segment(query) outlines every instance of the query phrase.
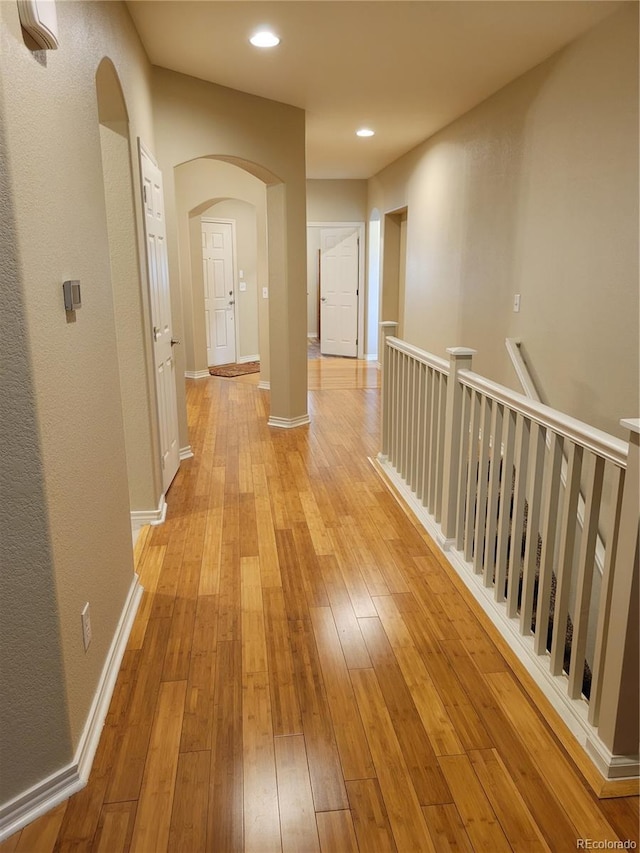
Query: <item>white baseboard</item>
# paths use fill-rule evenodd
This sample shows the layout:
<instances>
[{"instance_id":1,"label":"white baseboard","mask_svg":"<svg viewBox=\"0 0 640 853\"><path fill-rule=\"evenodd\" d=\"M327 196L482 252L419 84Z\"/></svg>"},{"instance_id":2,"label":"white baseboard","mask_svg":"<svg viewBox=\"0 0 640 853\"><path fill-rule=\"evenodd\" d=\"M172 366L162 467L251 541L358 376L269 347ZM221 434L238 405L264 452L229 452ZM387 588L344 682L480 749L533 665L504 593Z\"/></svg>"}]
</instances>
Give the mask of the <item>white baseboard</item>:
<instances>
[{"instance_id":1,"label":"white baseboard","mask_svg":"<svg viewBox=\"0 0 640 853\"><path fill-rule=\"evenodd\" d=\"M475 574L471 565L466 562L463 554L454 548L455 542L444 539L439 525L417 498L410 488L384 456L380 454L374 464L383 474L441 550L449 563L506 641L521 663L543 693L574 737L605 779L637 778L639 770L638 756L625 756L613 755L599 738L596 728L588 721L588 704L584 699L574 700L570 699L567 692L567 679L565 675L553 676L545 664L545 656L536 655L533 646L534 637L520 635L517 620L507 618L505 602L495 602L492 589L484 586L482 574Z\"/></svg>"},{"instance_id":2,"label":"white baseboard","mask_svg":"<svg viewBox=\"0 0 640 853\"><path fill-rule=\"evenodd\" d=\"M237 363L241 364L253 362L260 361L260 357L259 353L254 355L244 356L238 358Z\"/></svg>"},{"instance_id":3,"label":"white baseboard","mask_svg":"<svg viewBox=\"0 0 640 853\"><path fill-rule=\"evenodd\" d=\"M289 429L305 425L310 423L310 419L308 414L290 419L270 416L268 420L268 425L273 427Z\"/></svg>"},{"instance_id":4,"label":"white baseboard","mask_svg":"<svg viewBox=\"0 0 640 853\"><path fill-rule=\"evenodd\" d=\"M269 391L270 389L270 381L268 380L260 380L258 384L258 389L260 390L264 390Z\"/></svg>"},{"instance_id":5,"label":"white baseboard","mask_svg":"<svg viewBox=\"0 0 640 853\"><path fill-rule=\"evenodd\" d=\"M136 573L133 578L101 675L73 761L22 793L10 801L0 806L0 843L80 790L86 785L98 745L125 649L143 591Z\"/></svg>"},{"instance_id":6,"label":"white baseboard","mask_svg":"<svg viewBox=\"0 0 640 853\"><path fill-rule=\"evenodd\" d=\"M164 523L166 517L167 507L165 496L162 495L157 509L153 510L138 510L130 512L132 530L135 535L141 527L149 524L154 526Z\"/></svg>"},{"instance_id":7,"label":"white baseboard","mask_svg":"<svg viewBox=\"0 0 640 853\"><path fill-rule=\"evenodd\" d=\"M194 457L193 451L190 445L183 448L180 448L179 453L179 459L182 461Z\"/></svg>"},{"instance_id":8,"label":"white baseboard","mask_svg":"<svg viewBox=\"0 0 640 853\"><path fill-rule=\"evenodd\" d=\"M207 378L211 375L208 370L202 370L198 371L185 371L185 378L190 379L198 379Z\"/></svg>"},{"instance_id":9,"label":"white baseboard","mask_svg":"<svg viewBox=\"0 0 640 853\"><path fill-rule=\"evenodd\" d=\"M609 780L615 780L632 778L637 779L640 774L640 762L637 756L628 756L614 755L599 738L587 738L585 749L602 774Z\"/></svg>"}]
</instances>

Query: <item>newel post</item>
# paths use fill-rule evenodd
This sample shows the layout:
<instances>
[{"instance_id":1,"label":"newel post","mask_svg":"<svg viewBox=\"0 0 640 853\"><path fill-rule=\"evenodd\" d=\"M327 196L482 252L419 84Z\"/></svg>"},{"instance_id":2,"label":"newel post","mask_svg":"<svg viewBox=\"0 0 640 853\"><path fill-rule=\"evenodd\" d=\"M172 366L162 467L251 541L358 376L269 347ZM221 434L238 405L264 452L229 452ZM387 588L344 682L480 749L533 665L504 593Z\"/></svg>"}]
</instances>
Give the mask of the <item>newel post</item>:
<instances>
[{"instance_id":1,"label":"newel post","mask_svg":"<svg viewBox=\"0 0 640 853\"><path fill-rule=\"evenodd\" d=\"M639 619L640 615L639 554L640 494L640 419L621 420L621 425L630 431L628 460L621 502L618 542L613 570L613 584L611 600L611 614L606 641L606 655L604 666L598 732L600 739L611 753L610 776L631 775L627 769L634 759L637 765L640 714L639 701Z\"/></svg>"},{"instance_id":2,"label":"newel post","mask_svg":"<svg viewBox=\"0 0 640 853\"><path fill-rule=\"evenodd\" d=\"M382 373L382 447L379 457L383 461L387 461L389 452L390 419L391 417L389 393L390 379L390 369L389 360L387 352L386 341L388 337L394 336L398 328L398 323L395 321L384 321L380 323L381 340L380 354Z\"/></svg>"},{"instance_id":3,"label":"newel post","mask_svg":"<svg viewBox=\"0 0 640 853\"><path fill-rule=\"evenodd\" d=\"M463 398L463 388L458 379L458 371L472 368L472 358L477 350L461 347L454 347L446 349L449 356L449 373L448 377L445 419L445 436L443 466L443 486L441 527L443 538L443 546L446 550L456 537L456 525L461 438L461 418Z\"/></svg>"}]
</instances>

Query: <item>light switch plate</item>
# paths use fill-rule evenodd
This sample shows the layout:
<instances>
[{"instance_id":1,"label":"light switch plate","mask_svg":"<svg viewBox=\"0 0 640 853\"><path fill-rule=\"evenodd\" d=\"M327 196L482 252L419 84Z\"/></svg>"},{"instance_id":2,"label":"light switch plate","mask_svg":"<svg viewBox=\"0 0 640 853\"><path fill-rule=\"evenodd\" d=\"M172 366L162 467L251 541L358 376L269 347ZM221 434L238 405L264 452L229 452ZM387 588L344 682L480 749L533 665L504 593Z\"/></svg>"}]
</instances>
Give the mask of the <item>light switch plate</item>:
<instances>
[{"instance_id":1,"label":"light switch plate","mask_svg":"<svg viewBox=\"0 0 640 853\"><path fill-rule=\"evenodd\" d=\"M70 280L63 283L63 288L64 304L66 312L74 311L81 308L81 295L80 280Z\"/></svg>"}]
</instances>

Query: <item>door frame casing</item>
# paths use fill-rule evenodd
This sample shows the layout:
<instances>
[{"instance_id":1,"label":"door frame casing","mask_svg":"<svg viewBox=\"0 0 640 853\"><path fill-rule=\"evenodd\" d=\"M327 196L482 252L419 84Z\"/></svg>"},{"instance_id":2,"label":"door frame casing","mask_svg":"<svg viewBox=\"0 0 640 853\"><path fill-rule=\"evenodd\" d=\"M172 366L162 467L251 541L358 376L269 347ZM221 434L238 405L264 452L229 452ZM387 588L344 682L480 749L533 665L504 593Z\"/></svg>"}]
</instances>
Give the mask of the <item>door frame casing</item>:
<instances>
[{"instance_id":1,"label":"door frame casing","mask_svg":"<svg viewBox=\"0 0 640 853\"><path fill-rule=\"evenodd\" d=\"M235 362L238 363L239 331L239 301L237 297L238 293L238 280L236 232L236 220L218 217L206 216L200 216L201 234L203 222L231 225L232 263L233 294L234 304L234 331L235 339L234 343L235 355ZM203 312L204 310L204 301L203 303Z\"/></svg>"},{"instance_id":2,"label":"door frame casing","mask_svg":"<svg viewBox=\"0 0 640 853\"><path fill-rule=\"evenodd\" d=\"M358 289L357 350L357 359L364 359L364 322L366 297L365 288L365 235L366 233L364 221L339 221L335 222L319 221L307 221L307 228L313 227L324 228L351 228L358 229L359 248L358 253L358 264L359 268L358 277Z\"/></svg>"}]
</instances>

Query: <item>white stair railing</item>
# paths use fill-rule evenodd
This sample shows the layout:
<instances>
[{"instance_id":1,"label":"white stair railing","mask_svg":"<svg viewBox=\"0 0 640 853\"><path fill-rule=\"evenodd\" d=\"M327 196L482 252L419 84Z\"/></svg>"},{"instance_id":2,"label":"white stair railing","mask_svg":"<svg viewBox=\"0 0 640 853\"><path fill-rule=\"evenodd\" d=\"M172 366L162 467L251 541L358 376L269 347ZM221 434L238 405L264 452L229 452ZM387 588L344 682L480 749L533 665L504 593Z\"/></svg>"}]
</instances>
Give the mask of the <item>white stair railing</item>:
<instances>
[{"instance_id":1,"label":"white stair railing","mask_svg":"<svg viewBox=\"0 0 640 853\"><path fill-rule=\"evenodd\" d=\"M505 345L515 371L525 395L530 399L542 402L535 383L521 350L521 339L505 338ZM595 559L598 572L601 577L604 571L605 551L602 537L598 534L596 541ZM584 495L579 491L577 505L577 514L580 531L583 527L585 507ZM562 485L566 488L567 478L567 461L566 454L563 454L561 473Z\"/></svg>"},{"instance_id":2,"label":"white stair railing","mask_svg":"<svg viewBox=\"0 0 640 853\"><path fill-rule=\"evenodd\" d=\"M638 537L638 481L625 476L629 460L629 444L472 372L473 349L448 349L449 362L391 336L396 324L383 324L383 412L381 465L442 548L447 557L516 650L607 778L637 775L638 708L628 698L639 692L633 633L638 620L637 559L630 549ZM598 528L605 534L603 575L598 602L591 602ZM602 487L605 476L614 486L612 509L607 519L602 518ZM586 661L587 635L595 634L595 652L590 666ZM577 511L581 482L584 493L584 517L579 525ZM637 437L632 422L624 422L632 434L631 448L637 456ZM615 683L619 701L613 702L606 683ZM567 458L564 486L561 477L563 455ZM625 605L619 605L626 589ZM619 543L625 542L623 558Z\"/></svg>"}]
</instances>

